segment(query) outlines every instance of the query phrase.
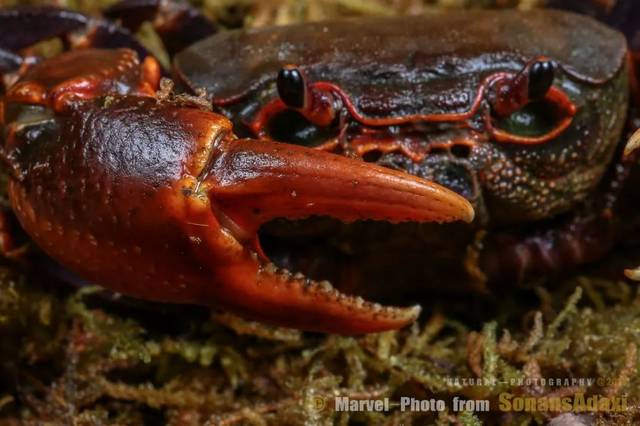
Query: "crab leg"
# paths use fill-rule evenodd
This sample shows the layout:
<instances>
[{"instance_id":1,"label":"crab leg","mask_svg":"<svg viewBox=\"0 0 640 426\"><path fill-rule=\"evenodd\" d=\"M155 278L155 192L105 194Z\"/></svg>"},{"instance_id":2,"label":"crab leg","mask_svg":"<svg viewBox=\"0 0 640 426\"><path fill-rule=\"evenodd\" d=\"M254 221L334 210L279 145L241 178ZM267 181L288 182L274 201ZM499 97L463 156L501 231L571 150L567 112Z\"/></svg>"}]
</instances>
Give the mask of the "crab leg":
<instances>
[{"instance_id":1,"label":"crab leg","mask_svg":"<svg viewBox=\"0 0 640 426\"><path fill-rule=\"evenodd\" d=\"M0 10L0 50L10 51L15 53L40 41L55 37L64 37L71 45L82 47L111 48L127 47L133 49L142 57L146 57L149 53L135 38L130 32L105 19L94 18L75 11L43 6L44 7L29 7L4 9Z\"/></svg>"},{"instance_id":2,"label":"crab leg","mask_svg":"<svg viewBox=\"0 0 640 426\"><path fill-rule=\"evenodd\" d=\"M132 32L136 32L145 21L151 22L155 30L162 40L165 47L171 56L184 49L199 40L216 33L218 29L214 22L201 13L198 9L192 6L187 2L182 2L158 0L122 0L112 5L103 12L105 16L111 19L120 21L123 26Z\"/></svg>"}]
</instances>

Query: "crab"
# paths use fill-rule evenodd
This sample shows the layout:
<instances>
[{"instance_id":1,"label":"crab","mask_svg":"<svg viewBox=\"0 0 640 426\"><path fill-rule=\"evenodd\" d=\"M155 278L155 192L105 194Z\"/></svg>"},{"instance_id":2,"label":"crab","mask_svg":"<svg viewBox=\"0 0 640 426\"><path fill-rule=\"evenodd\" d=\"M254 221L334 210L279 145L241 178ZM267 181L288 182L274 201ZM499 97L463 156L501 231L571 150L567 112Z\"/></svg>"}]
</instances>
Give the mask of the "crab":
<instances>
[{"instance_id":1,"label":"crab","mask_svg":"<svg viewBox=\"0 0 640 426\"><path fill-rule=\"evenodd\" d=\"M204 34L216 32L199 15L162 2L142 10L137 2L125 1L107 12L132 29L152 14L163 38L174 41L173 82L185 91L176 93L158 62L122 28L111 22L47 8L0 11L0 45L7 85L0 109L4 131L3 157L10 173L9 192L12 209L25 231L46 254L79 276L125 294L155 301L209 305L260 321L313 331L356 334L399 328L418 318L420 306L385 306L363 299L393 293L404 296L429 287L450 287L473 278L481 289L494 282L517 279L586 262L609 250L608 239L593 241L595 232L609 232L617 194L602 187L622 181L628 167L612 178L606 173L622 161L617 153L627 116L629 76L627 43L623 35L587 17L556 11L481 11L414 17L359 18L264 29L227 31L183 43L172 34L196 21ZM41 61L17 53L25 47L50 36L62 36L73 49ZM40 30L28 35L16 30L30 24Z\"/></svg>"}]
</instances>

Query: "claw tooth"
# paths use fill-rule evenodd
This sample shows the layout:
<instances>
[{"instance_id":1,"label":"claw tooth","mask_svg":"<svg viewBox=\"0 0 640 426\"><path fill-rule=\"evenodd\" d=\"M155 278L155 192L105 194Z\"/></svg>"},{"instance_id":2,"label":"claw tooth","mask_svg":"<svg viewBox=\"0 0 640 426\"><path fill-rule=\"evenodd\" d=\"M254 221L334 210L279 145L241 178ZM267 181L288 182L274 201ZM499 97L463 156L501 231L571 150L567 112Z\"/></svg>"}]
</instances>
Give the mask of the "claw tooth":
<instances>
[{"instance_id":1,"label":"claw tooth","mask_svg":"<svg viewBox=\"0 0 640 426\"><path fill-rule=\"evenodd\" d=\"M318 282L319 287L324 291L328 293L332 291L333 289L333 287L329 281L325 280Z\"/></svg>"},{"instance_id":2,"label":"claw tooth","mask_svg":"<svg viewBox=\"0 0 640 426\"><path fill-rule=\"evenodd\" d=\"M277 267L272 263L267 263L267 264L264 269L266 270L264 271L270 274L275 274L277 271Z\"/></svg>"},{"instance_id":3,"label":"claw tooth","mask_svg":"<svg viewBox=\"0 0 640 426\"><path fill-rule=\"evenodd\" d=\"M377 311L375 312L380 312L382 309L382 305L381 305L378 303L374 303L372 306L373 310Z\"/></svg>"},{"instance_id":4,"label":"claw tooth","mask_svg":"<svg viewBox=\"0 0 640 426\"><path fill-rule=\"evenodd\" d=\"M279 271L279 272L281 276L288 278L291 276L291 272L288 269L284 268Z\"/></svg>"},{"instance_id":5,"label":"claw tooth","mask_svg":"<svg viewBox=\"0 0 640 426\"><path fill-rule=\"evenodd\" d=\"M300 273L302 272L297 272L293 277L294 279L299 280L303 280L305 278L304 274Z\"/></svg>"},{"instance_id":6,"label":"claw tooth","mask_svg":"<svg viewBox=\"0 0 640 426\"><path fill-rule=\"evenodd\" d=\"M417 318L420 316L422 309L419 305L415 305L410 308L411 316L415 317L413 318Z\"/></svg>"},{"instance_id":7,"label":"claw tooth","mask_svg":"<svg viewBox=\"0 0 640 426\"><path fill-rule=\"evenodd\" d=\"M365 301L362 297L358 296L359 297L356 297L354 302L357 307L360 308L365 305Z\"/></svg>"}]
</instances>

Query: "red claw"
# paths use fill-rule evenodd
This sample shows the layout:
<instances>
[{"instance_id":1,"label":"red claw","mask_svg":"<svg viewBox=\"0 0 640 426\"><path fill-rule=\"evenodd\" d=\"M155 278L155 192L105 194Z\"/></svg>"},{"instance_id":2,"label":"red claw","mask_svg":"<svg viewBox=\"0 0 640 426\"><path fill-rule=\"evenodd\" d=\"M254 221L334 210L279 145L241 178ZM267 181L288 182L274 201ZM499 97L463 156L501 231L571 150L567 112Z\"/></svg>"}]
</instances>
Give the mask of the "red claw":
<instances>
[{"instance_id":1,"label":"red claw","mask_svg":"<svg viewBox=\"0 0 640 426\"><path fill-rule=\"evenodd\" d=\"M101 73L91 72L88 65L108 57L101 51L90 49L68 53L36 66L8 93L5 102L13 112L4 155L17 172L8 185L12 207L24 228L39 246L60 263L85 278L126 294L158 301L209 305L265 322L314 331L356 334L400 328L416 319L420 307L383 307L339 292L327 282L318 282L279 268L258 252L257 231L262 224L276 217L295 218L324 214L347 222L362 219L423 222L473 221L473 208L463 197L435 184L398 171L304 147L233 137L230 121L220 115L153 95L158 75L150 64L134 62L124 67L116 55L112 72L106 72L104 63L98 66ZM67 76L48 72L65 60L66 70L82 70L81 75ZM28 104L53 110L30 118ZM117 51L129 59L130 51ZM40 125L39 133L27 130ZM33 117L42 117L41 125Z\"/></svg>"},{"instance_id":2,"label":"red claw","mask_svg":"<svg viewBox=\"0 0 640 426\"><path fill-rule=\"evenodd\" d=\"M315 215L326 215L345 221L367 219L391 221L442 222L457 220L473 221L474 211L464 198L438 185L398 171L316 150L268 141L226 139L217 144L214 156L208 166L203 188L208 194L217 219L241 241L255 241L260 224L277 217L299 218ZM315 282L301 275L280 270L267 260L245 255L239 267L228 274L228 281L237 283L229 288L225 297L230 297L229 303L241 304L236 310L244 310L246 315L270 322L304 329L345 334L355 334L399 328L415 320L421 310L416 306L407 308L383 307L340 293L327 282Z\"/></svg>"}]
</instances>

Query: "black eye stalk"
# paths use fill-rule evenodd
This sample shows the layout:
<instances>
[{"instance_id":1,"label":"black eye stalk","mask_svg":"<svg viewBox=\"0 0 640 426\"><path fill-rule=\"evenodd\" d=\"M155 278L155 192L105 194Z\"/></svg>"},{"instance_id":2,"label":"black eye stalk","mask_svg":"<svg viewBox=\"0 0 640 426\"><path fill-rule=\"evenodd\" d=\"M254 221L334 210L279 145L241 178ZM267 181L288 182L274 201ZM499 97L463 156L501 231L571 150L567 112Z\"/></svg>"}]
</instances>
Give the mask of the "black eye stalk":
<instances>
[{"instance_id":1,"label":"black eye stalk","mask_svg":"<svg viewBox=\"0 0 640 426\"><path fill-rule=\"evenodd\" d=\"M302 109L305 105L307 96L307 88L306 83L301 71L297 68L293 66L285 66L278 72L276 84L277 84L277 89L280 99L289 107L295 109Z\"/></svg>"},{"instance_id":2,"label":"black eye stalk","mask_svg":"<svg viewBox=\"0 0 640 426\"><path fill-rule=\"evenodd\" d=\"M532 63L529 68L528 83L528 96L529 100L538 100L544 98L551 87L553 83L555 75L555 65L553 61L549 60L540 60Z\"/></svg>"},{"instance_id":3,"label":"black eye stalk","mask_svg":"<svg viewBox=\"0 0 640 426\"><path fill-rule=\"evenodd\" d=\"M318 126L324 127L329 126L335 121L336 115L336 111L340 105L336 96L326 85L320 82L310 82L306 79L302 70L298 67L294 65L285 65L278 73L276 81L277 92L283 104L287 107L298 111L311 122Z\"/></svg>"},{"instance_id":4,"label":"black eye stalk","mask_svg":"<svg viewBox=\"0 0 640 426\"><path fill-rule=\"evenodd\" d=\"M543 100L551 88L555 77L555 69L556 67L555 62L547 58L537 58L530 62L518 73L514 76L500 78L492 83L489 100L493 114L499 117L505 117L520 109L532 101Z\"/></svg>"}]
</instances>

